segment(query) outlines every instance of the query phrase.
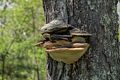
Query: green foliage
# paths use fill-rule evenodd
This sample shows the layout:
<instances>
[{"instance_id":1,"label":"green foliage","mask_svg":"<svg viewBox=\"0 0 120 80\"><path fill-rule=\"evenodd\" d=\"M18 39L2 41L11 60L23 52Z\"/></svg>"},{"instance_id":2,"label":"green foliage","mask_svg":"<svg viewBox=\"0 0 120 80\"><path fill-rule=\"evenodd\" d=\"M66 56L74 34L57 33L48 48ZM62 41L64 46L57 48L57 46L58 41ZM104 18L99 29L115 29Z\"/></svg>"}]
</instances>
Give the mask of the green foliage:
<instances>
[{"instance_id":1,"label":"green foliage","mask_svg":"<svg viewBox=\"0 0 120 80\"><path fill-rule=\"evenodd\" d=\"M14 4L12 8L7 7L3 9L0 10L0 20L3 20L4 24L0 26L0 80L38 80L37 78L39 77L43 80L45 80L45 64L46 62L44 49L40 48L38 48L34 45L38 42L37 41L41 39L41 36L38 29L44 24L44 19L42 5L42 0L11 0L11 3ZM0 1L1 4L3 2L1 1Z\"/></svg>"}]
</instances>

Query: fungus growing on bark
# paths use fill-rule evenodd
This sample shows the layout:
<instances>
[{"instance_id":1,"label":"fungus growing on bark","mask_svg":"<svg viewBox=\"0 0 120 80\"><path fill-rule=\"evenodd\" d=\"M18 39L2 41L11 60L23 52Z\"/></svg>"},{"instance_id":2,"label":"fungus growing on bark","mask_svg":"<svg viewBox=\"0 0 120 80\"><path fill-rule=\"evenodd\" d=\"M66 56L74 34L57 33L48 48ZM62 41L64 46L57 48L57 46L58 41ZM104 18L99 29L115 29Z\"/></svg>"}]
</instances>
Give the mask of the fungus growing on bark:
<instances>
[{"instance_id":1,"label":"fungus growing on bark","mask_svg":"<svg viewBox=\"0 0 120 80\"><path fill-rule=\"evenodd\" d=\"M52 21L41 28L42 35L46 39L41 42L39 42L39 45L45 48L46 48L46 52L50 55L51 58L57 61L61 61L67 64L70 64L76 62L84 53L85 55L85 53L89 47L90 46L88 42L88 38L92 35L86 32L81 32L79 29L68 26L69 25L60 20L54 20ZM70 34L65 34L68 33ZM67 31L69 32L66 32Z\"/></svg>"}]
</instances>

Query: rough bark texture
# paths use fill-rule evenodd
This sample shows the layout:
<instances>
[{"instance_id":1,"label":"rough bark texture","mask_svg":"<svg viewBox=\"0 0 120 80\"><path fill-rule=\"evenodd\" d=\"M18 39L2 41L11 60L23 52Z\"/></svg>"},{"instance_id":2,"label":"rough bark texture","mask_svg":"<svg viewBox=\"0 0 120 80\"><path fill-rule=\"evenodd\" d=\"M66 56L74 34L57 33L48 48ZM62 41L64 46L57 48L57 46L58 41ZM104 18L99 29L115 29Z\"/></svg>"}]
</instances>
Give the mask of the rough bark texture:
<instances>
[{"instance_id":1,"label":"rough bark texture","mask_svg":"<svg viewBox=\"0 0 120 80\"><path fill-rule=\"evenodd\" d=\"M117 0L43 0L44 8L46 19L46 23L47 23L54 19L59 18L64 18L66 22L70 24L83 30L87 31L93 35L90 40L90 42L91 46L89 50L80 60L73 64L69 65L59 62L52 60L48 55L48 59L47 70L48 68L47 80L120 80L120 58L118 40L118 25L117 20L118 22L117 7Z\"/></svg>"}]
</instances>

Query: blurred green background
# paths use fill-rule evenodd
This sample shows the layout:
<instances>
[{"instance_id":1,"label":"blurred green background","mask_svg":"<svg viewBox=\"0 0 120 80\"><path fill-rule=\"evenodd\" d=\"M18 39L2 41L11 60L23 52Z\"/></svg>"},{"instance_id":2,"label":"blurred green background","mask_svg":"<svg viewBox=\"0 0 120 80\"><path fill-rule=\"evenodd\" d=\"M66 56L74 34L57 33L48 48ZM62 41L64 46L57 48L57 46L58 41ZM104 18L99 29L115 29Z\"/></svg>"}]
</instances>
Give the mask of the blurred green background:
<instances>
[{"instance_id":1,"label":"blurred green background","mask_svg":"<svg viewBox=\"0 0 120 80\"><path fill-rule=\"evenodd\" d=\"M45 76L46 61L44 49L36 47L35 45L41 38L40 31L39 33L39 28L43 25L45 20L44 19L43 11L42 0L0 0L0 80L45 80L46 74Z\"/></svg>"},{"instance_id":2,"label":"blurred green background","mask_svg":"<svg viewBox=\"0 0 120 80\"><path fill-rule=\"evenodd\" d=\"M45 80L46 76L46 57L45 50L41 48L36 47L35 45L42 37L39 31L39 28L44 25L44 20L45 22L43 10L42 0L0 0L0 80ZM120 9L118 8L118 12L120 12ZM117 6L119 7L120 5Z\"/></svg>"}]
</instances>

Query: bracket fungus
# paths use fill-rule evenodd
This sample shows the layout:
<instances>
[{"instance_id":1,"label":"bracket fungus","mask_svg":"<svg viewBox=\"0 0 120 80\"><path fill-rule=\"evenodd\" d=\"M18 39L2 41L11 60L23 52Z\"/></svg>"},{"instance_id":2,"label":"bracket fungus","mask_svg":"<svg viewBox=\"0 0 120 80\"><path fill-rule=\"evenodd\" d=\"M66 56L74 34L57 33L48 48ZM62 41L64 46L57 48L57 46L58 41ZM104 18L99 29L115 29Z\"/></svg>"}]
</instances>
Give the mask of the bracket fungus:
<instances>
[{"instance_id":1,"label":"bracket fungus","mask_svg":"<svg viewBox=\"0 0 120 80\"><path fill-rule=\"evenodd\" d=\"M46 48L46 52L50 55L51 58L55 60L60 62L61 61L67 64L71 64L79 60L81 56L83 56L88 49L90 45L88 39L89 41L89 39L91 35L92 34L90 34L86 32L81 32L79 29L71 27L68 27L68 24L67 24L60 20L54 20L52 21L41 28L41 30L42 34L45 39L45 40L40 41L37 45L38 46ZM66 33L67 30L67 35Z\"/></svg>"},{"instance_id":2,"label":"bracket fungus","mask_svg":"<svg viewBox=\"0 0 120 80\"><path fill-rule=\"evenodd\" d=\"M82 46L78 48L62 48L48 49L46 50L52 58L53 59L57 61L61 61L65 63L70 64L75 62L78 61L81 56L85 53L89 46L89 44L85 45L83 44L85 43L81 44L85 46L84 47Z\"/></svg>"}]
</instances>

